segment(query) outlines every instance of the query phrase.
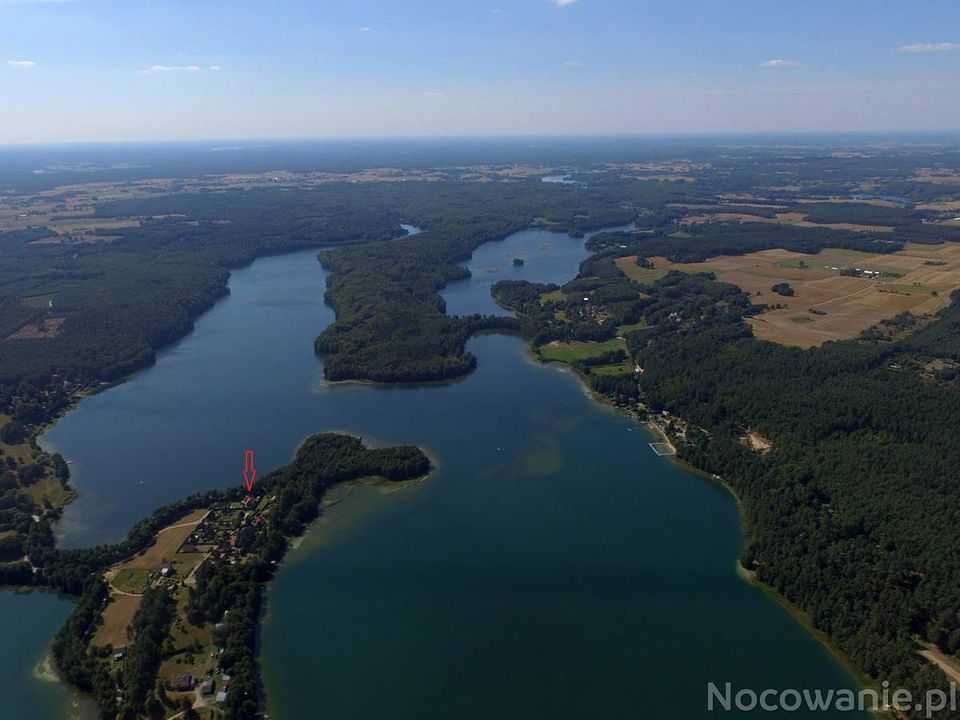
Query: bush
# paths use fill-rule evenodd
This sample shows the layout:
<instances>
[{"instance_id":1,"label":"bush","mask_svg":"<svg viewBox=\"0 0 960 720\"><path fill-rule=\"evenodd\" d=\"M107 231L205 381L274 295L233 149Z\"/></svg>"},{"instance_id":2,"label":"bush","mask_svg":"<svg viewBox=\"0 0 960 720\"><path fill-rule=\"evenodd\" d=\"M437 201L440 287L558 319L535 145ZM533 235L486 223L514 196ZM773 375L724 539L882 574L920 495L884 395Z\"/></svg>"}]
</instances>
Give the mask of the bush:
<instances>
[{"instance_id":1,"label":"bush","mask_svg":"<svg viewBox=\"0 0 960 720\"><path fill-rule=\"evenodd\" d=\"M18 472L20 481L22 485L27 486L31 485L39 481L44 476L44 470L42 466L34 463L29 463L20 467Z\"/></svg>"},{"instance_id":2,"label":"bush","mask_svg":"<svg viewBox=\"0 0 960 720\"><path fill-rule=\"evenodd\" d=\"M27 435L26 428L20 423L14 420L7 423L0 431L0 440L7 444L12 445L21 443L26 439Z\"/></svg>"},{"instance_id":3,"label":"bush","mask_svg":"<svg viewBox=\"0 0 960 720\"><path fill-rule=\"evenodd\" d=\"M773 292L783 296L790 297L795 294L793 289L789 283L784 282L773 285L771 289Z\"/></svg>"},{"instance_id":4,"label":"bush","mask_svg":"<svg viewBox=\"0 0 960 720\"><path fill-rule=\"evenodd\" d=\"M0 539L0 562L13 562L21 559L24 554L24 549L21 541L16 537L8 537Z\"/></svg>"}]
</instances>

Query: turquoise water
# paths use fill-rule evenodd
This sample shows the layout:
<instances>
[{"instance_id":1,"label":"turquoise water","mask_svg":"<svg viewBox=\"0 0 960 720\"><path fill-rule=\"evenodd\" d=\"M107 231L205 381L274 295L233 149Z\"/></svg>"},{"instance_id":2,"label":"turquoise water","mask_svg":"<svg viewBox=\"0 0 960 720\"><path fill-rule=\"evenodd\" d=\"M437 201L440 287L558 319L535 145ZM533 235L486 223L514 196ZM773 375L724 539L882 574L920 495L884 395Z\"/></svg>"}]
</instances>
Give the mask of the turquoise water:
<instances>
[{"instance_id":1,"label":"turquoise water","mask_svg":"<svg viewBox=\"0 0 960 720\"><path fill-rule=\"evenodd\" d=\"M385 494L376 488L360 488L319 522L275 579L262 635L262 656L272 718L489 718L690 718L705 717L705 682L731 682L737 687L851 687L852 679L784 611L735 576L741 538L735 505L723 490L651 453L644 429L591 400L573 374L533 363L520 339L489 334L470 341L480 369L463 381L417 388L325 383L312 340L333 318L322 300L325 276L312 251L260 260L231 277L231 295L199 320L194 334L162 354L156 366L78 405L44 439L69 457L80 498L65 513L62 542L71 547L117 539L154 508L196 490L240 483L244 448L255 448L261 473L288 461L301 438L318 431L344 429L382 445L407 441L425 446L439 462L431 478ZM484 248L469 262L475 277L445 292L450 312L488 311L489 284L505 276L544 280L571 278L584 255L583 240L530 230ZM32 635L42 647L54 630L43 626ZM513 256L525 256L524 268L512 267Z\"/></svg>"},{"instance_id":2,"label":"turquoise water","mask_svg":"<svg viewBox=\"0 0 960 720\"><path fill-rule=\"evenodd\" d=\"M52 638L70 613L72 606L68 600L49 593L24 593L7 591L0 593L0 626L3 632L0 647L0 717L21 720L46 720L69 717L71 707L71 695L65 687L49 679L44 679L40 667L47 655Z\"/></svg>"}]
</instances>

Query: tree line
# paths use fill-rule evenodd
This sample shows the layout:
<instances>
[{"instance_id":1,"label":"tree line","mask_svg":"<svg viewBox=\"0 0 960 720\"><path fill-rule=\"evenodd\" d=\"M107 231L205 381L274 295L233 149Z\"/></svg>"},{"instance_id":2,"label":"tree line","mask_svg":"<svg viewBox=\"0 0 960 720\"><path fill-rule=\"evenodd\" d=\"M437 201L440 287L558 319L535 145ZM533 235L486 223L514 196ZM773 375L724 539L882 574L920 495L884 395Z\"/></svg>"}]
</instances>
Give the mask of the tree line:
<instances>
[{"instance_id":1,"label":"tree line","mask_svg":"<svg viewBox=\"0 0 960 720\"><path fill-rule=\"evenodd\" d=\"M542 302L543 293L557 291L557 287L507 282L494 287L503 301L518 309L524 333L534 344L576 338L583 308L598 305L618 323L642 319L645 326L626 334L628 351L643 373L595 376L581 368L592 387L617 402L689 421L686 435L673 438L681 458L727 482L741 500L745 523L744 566L808 614L815 628L826 633L868 676L920 692L946 684L942 672L917 656L918 641L933 643L949 656L960 657L960 568L955 549L960 543L960 491L955 480L960 454L953 432L960 420L960 388L922 371L932 359L960 360L960 292L932 324L898 322L919 330L895 340L868 331L863 337L804 350L757 340L743 318L760 311L738 287L717 281L713 275L672 272L650 285L633 285L634 300L625 298L612 251L603 250L583 264L580 277L561 287L563 298ZM773 444L769 452L757 453L744 441L747 431L759 432Z\"/></svg>"}]
</instances>

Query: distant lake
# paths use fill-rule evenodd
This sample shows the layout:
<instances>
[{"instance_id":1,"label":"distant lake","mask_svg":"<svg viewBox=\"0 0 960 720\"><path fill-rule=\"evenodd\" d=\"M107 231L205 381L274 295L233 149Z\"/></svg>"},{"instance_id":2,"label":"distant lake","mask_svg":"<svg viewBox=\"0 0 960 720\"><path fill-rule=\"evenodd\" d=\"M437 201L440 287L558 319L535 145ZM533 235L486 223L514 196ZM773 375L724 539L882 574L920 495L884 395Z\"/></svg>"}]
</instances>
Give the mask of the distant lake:
<instances>
[{"instance_id":1,"label":"distant lake","mask_svg":"<svg viewBox=\"0 0 960 720\"><path fill-rule=\"evenodd\" d=\"M572 179L572 175L549 175L541 178L541 181L545 183L557 184L578 185L583 183L581 183Z\"/></svg>"},{"instance_id":2,"label":"distant lake","mask_svg":"<svg viewBox=\"0 0 960 720\"><path fill-rule=\"evenodd\" d=\"M591 255L585 246L587 240L597 232L588 233L582 238L574 238L564 233L550 232L538 228L515 233L503 241L486 243L476 250L467 265L472 278L451 283L442 292L448 315L486 314L513 315L495 302L490 291L491 285L500 280L524 280L529 282L563 284L575 276L581 262ZM633 224L607 229L615 231L632 230ZM514 258L522 259L523 265L513 265Z\"/></svg>"},{"instance_id":3,"label":"distant lake","mask_svg":"<svg viewBox=\"0 0 960 720\"><path fill-rule=\"evenodd\" d=\"M64 546L77 547L115 540L156 507L197 490L240 484L243 448L255 448L261 472L288 462L303 437L326 429L353 432L376 444L418 443L437 459L437 471L423 482L393 488L359 487L326 512L281 570L271 588L261 644L271 718L429 719L433 718L705 718L706 681L732 682L736 688L851 687L853 681L834 659L782 609L735 575L742 540L735 504L723 489L650 452L645 429L592 400L572 373L533 362L520 338L495 335L476 337L468 346L479 358L478 372L456 383L415 387L327 384L312 349L315 336L334 319L323 301L326 275L311 251L261 259L231 276L231 295L198 320L195 331L128 382L85 400L43 439L69 458L80 499L68 508L61 528ZM444 291L449 312L501 311L489 298L489 285L502 278L567 280L585 255L583 240L544 231L526 231L481 248L469 262L473 277ZM23 647L43 648L66 613L27 599L16 606ZM0 643L0 667L12 667L24 651ZM60 718L56 687L43 711L25 718Z\"/></svg>"}]
</instances>

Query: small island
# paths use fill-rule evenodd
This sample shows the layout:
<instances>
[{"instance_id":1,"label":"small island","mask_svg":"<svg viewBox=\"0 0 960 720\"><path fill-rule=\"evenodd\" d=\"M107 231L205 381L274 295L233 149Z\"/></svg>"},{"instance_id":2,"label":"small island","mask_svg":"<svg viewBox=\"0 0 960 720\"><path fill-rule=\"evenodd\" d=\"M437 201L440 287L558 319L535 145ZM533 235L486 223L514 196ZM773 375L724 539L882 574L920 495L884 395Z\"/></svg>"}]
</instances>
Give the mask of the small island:
<instances>
[{"instance_id":1,"label":"small island","mask_svg":"<svg viewBox=\"0 0 960 720\"><path fill-rule=\"evenodd\" d=\"M515 257L512 262L514 267L520 267L524 266L525 263L524 259L519 257Z\"/></svg>"}]
</instances>

